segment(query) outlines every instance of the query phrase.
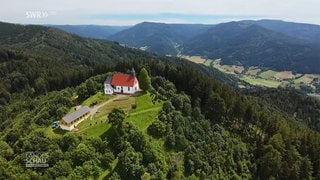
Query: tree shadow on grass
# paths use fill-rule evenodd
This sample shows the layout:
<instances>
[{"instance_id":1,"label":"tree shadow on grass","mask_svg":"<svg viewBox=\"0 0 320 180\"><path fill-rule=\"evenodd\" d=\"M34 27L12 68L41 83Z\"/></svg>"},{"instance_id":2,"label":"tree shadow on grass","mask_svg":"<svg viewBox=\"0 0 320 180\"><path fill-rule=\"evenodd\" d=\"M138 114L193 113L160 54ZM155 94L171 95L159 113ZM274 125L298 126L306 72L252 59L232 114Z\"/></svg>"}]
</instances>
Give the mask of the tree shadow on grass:
<instances>
[{"instance_id":1,"label":"tree shadow on grass","mask_svg":"<svg viewBox=\"0 0 320 180\"><path fill-rule=\"evenodd\" d=\"M148 93L145 91L140 91L136 92L137 93L130 95L133 97L143 96L144 95Z\"/></svg>"},{"instance_id":2,"label":"tree shadow on grass","mask_svg":"<svg viewBox=\"0 0 320 180\"><path fill-rule=\"evenodd\" d=\"M116 134L116 133L113 127L111 127L101 135L100 134L100 138L103 140L106 139L110 140L117 135Z\"/></svg>"},{"instance_id":3,"label":"tree shadow on grass","mask_svg":"<svg viewBox=\"0 0 320 180\"><path fill-rule=\"evenodd\" d=\"M60 128L55 128L54 130L53 128L53 133L60 135L63 135L67 133L68 132L70 132L65 130L64 130Z\"/></svg>"}]
</instances>

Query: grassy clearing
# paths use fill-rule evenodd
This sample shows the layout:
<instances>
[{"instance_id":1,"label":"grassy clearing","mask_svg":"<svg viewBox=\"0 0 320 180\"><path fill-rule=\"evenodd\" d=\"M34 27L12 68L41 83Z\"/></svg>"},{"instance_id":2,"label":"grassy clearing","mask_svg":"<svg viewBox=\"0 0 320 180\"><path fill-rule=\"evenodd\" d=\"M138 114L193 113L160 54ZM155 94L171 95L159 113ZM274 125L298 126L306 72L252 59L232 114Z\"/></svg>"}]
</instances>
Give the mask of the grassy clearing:
<instances>
[{"instance_id":1,"label":"grassy clearing","mask_svg":"<svg viewBox=\"0 0 320 180\"><path fill-rule=\"evenodd\" d=\"M50 126L44 129L46 137L53 138L59 138L68 132L68 131L60 129L61 128L53 128Z\"/></svg>"},{"instance_id":2,"label":"grassy clearing","mask_svg":"<svg viewBox=\"0 0 320 180\"><path fill-rule=\"evenodd\" d=\"M110 112L113 108L118 108L122 109L126 112L130 111L131 109L131 105L135 103L135 97L130 97L128 96L117 100L115 100L106 105L102 107L101 107L99 111L100 111L98 116L99 116L104 113L106 112Z\"/></svg>"},{"instance_id":3,"label":"grassy clearing","mask_svg":"<svg viewBox=\"0 0 320 180\"><path fill-rule=\"evenodd\" d=\"M107 115L111 112L113 108L119 108L124 110L129 116L124 120L132 123L136 126L142 131L146 131L146 129L157 116L158 112L162 108L162 103L158 103L154 104L152 103L151 98L149 94L143 94L136 97L125 97L119 100L115 100L104 106L99 109L99 112L94 115L92 119L85 120L78 125L79 133L83 134L87 136L100 136L106 132L111 126L107 121ZM138 104L136 109L132 109L132 104L136 104L134 103Z\"/></svg>"},{"instance_id":4,"label":"grassy clearing","mask_svg":"<svg viewBox=\"0 0 320 180\"><path fill-rule=\"evenodd\" d=\"M160 107L154 107L156 108L147 109L149 110L144 110L138 113L130 114L126 121L130 122L135 125L135 126L139 128L139 130L146 132L147 127L155 120L158 114L158 111L162 108Z\"/></svg>"},{"instance_id":5,"label":"grassy clearing","mask_svg":"<svg viewBox=\"0 0 320 180\"><path fill-rule=\"evenodd\" d=\"M162 102L160 103L156 102L154 105L152 102L152 100L149 93L145 94L143 94L137 97L136 102L137 108L132 110L128 117L127 116L126 121L130 122L136 126L140 130L144 132L146 132L147 127L154 121L158 114L158 113L162 106Z\"/></svg>"},{"instance_id":6,"label":"grassy clearing","mask_svg":"<svg viewBox=\"0 0 320 180\"><path fill-rule=\"evenodd\" d=\"M77 128L79 129L79 133L89 136L100 136L106 132L111 126L107 121L107 115L111 112L113 108L118 108L122 109L126 112L128 113L131 109L131 105L135 103L135 98L133 97L126 97L121 99L113 101L106 105L100 108L98 113L96 113L90 120L90 118L80 123Z\"/></svg>"},{"instance_id":7,"label":"grassy clearing","mask_svg":"<svg viewBox=\"0 0 320 180\"><path fill-rule=\"evenodd\" d=\"M81 129L83 130L79 132L79 133L88 137L99 137L105 133L111 126L111 124L107 123L107 121L106 120L99 123L97 121L97 124L92 124L92 126L89 126L84 129ZM91 120L86 120L89 121Z\"/></svg>"},{"instance_id":8,"label":"grassy clearing","mask_svg":"<svg viewBox=\"0 0 320 180\"><path fill-rule=\"evenodd\" d=\"M262 70L256 67L252 67L254 66L251 67L250 66L245 74L252 76L255 76Z\"/></svg>"},{"instance_id":9,"label":"grassy clearing","mask_svg":"<svg viewBox=\"0 0 320 180\"><path fill-rule=\"evenodd\" d=\"M302 76L301 77L294 80L295 85L296 84L301 84L299 83L303 82L307 84L311 83L312 82L314 78L320 78L320 75L310 74L306 74Z\"/></svg>"},{"instance_id":10,"label":"grassy clearing","mask_svg":"<svg viewBox=\"0 0 320 180\"><path fill-rule=\"evenodd\" d=\"M240 80L246 81L246 82L251 84L254 85L269 87L276 88L280 85L281 82L270 80L263 79L261 78L248 77L244 77L239 79L242 79Z\"/></svg>"},{"instance_id":11,"label":"grassy clearing","mask_svg":"<svg viewBox=\"0 0 320 180\"><path fill-rule=\"evenodd\" d=\"M259 75L259 77L260 77L264 79L273 79L275 74L277 74L277 72L272 70L268 70L263 72L262 71Z\"/></svg>"},{"instance_id":12,"label":"grassy clearing","mask_svg":"<svg viewBox=\"0 0 320 180\"><path fill-rule=\"evenodd\" d=\"M85 100L79 105L84 106L90 106L92 102L96 101L97 103L98 104L99 104L108 100L115 97L115 95L109 95L107 96L102 93L104 92L97 92L95 95L91 96ZM75 111L76 106L74 106L69 109L68 113L70 113L74 111Z\"/></svg>"},{"instance_id":13,"label":"grassy clearing","mask_svg":"<svg viewBox=\"0 0 320 180\"><path fill-rule=\"evenodd\" d=\"M108 95L108 96L103 94L102 92L99 92L94 95L88 98L80 104L83 106L90 106L91 103L95 101L97 101L97 104L99 104L108 100L116 96L114 95Z\"/></svg>"},{"instance_id":14,"label":"grassy clearing","mask_svg":"<svg viewBox=\"0 0 320 180\"><path fill-rule=\"evenodd\" d=\"M207 58L203 64L206 66L210 67L212 62L214 61L209 59L208 59Z\"/></svg>"},{"instance_id":15,"label":"grassy clearing","mask_svg":"<svg viewBox=\"0 0 320 180\"><path fill-rule=\"evenodd\" d=\"M213 65L217 65L218 66L219 65L220 67L221 59L217 59L213 61Z\"/></svg>"},{"instance_id":16,"label":"grassy clearing","mask_svg":"<svg viewBox=\"0 0 320 180\"><path fill-rule=\"evenodd\" d=\"M292 72L293 71L282 71L277 73L273 76L277 79L282 80L293 79L294 77L294 76Z\"/></svg>"},{"instance_id":17,"label":"grassy clearing","mask_svg":"<svg viewBox=\"0 0 320 180\"><path fill-rule=\"evenodd\" d=\"M224 69L222 65L219 63L221 63L221 59L216 59L218 60L214 60L212 63L212 66L220 71L226 73L230 73L225 69Z\"/></svg>"},{"instance_id":18,"label":"grassy clearing","mask_svg":"<svg viewBox=\"0 0 320 180\"><path fill-rule=\"evenodd\" d=\"M244 67L243 66L231 65L223 65L219 67L223 68L226 72L233 74L240 74L244 71Z\"/></svg>"},{"instance_id":19,"label":"grassy clearing","mask_svg":"<svg viewBox=\"0 0 320 180\"><path fill-rule=\"evenodd\" d=\"M183 56L185 55L181 56L181 57L186 59L195 63L202 64L206 61L205 59L200 56Z\"/></svg>"},{"instance_id":20,"label":"grassy clearing","mask_svg":"<svg viewBox=\"0 0 320 180\"><path fill-rule=\"evenodd\" d=\"M95 137L103 135L111 126L107 121L107 115L111 112L113 108L119 108L124 110L129 116L124 120L132 123L145 133L147 128L157 116L159 111L162 107L162 103L157 102L153 104L149 93L145 94L142 94L136 97L127 96L120 99L114 100L107 104L101 107L97 113L93 117L81 122L77 127L78 131L76 132L90 137ZM102 103L115 96L105 96L101 93L97 93L96 95L92 96L86 100L82 105L85 105L93 101L97 101L98 103ZM58 128L53 130L50 126L44 130L48 137L59 137L68 132ZM132 104L136 104L137 108L132 110Z\"/></svg>"}]
</instances>

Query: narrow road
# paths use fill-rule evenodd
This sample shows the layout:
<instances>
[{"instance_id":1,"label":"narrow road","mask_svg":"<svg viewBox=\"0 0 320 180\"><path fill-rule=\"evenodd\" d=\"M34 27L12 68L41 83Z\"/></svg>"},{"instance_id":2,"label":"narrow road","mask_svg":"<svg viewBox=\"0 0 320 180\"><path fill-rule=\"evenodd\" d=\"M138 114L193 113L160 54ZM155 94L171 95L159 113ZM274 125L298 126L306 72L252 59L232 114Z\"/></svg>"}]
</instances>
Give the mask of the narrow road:
<instances>
[{"instance_id":1,"label":"narrow road","mask_svg":"<svg viewBox=\"0 0 320 180\"><path fill-rule=\"evenodd\" d=\"M118 93L115 97L110 99L105 102L101 103L103 104L96 105L92 108L91 109L90 111L91 117L92 120L94 114L96 114L99 109L100 108L104 106L113 101L118 100L122 98L128 97L130 95L119 94Z\"/></svg>"}]
</instances>

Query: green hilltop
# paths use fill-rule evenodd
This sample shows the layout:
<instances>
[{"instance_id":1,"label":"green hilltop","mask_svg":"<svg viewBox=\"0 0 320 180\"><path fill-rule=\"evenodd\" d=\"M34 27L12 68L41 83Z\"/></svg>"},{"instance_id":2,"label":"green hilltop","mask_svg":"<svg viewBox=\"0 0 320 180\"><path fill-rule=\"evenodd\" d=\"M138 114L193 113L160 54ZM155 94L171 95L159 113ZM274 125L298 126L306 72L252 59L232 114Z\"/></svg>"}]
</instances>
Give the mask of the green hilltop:
<instances>
[{"instance_id":1,"label":"green hilltop","mask_svg":"<svg viewBox=\"0 0 320 180\"><path fill-rule=\"evenodd\" d=\"M179 58L163 57L138 50L124 47L112 42L82 38L51 28L36 26L25 26L1 23L0 33L1 41L0 71L1 75L0 104L0 179L304 179L320 178L320 135L316 127L318 120L317 115L320 102L314 99L304 99L303 95L275 89L270 92L257 89L257 92L246 95L220 82L216 78L222 78L212 70L203 65L197 65ZM86 120L79 124L79 132L67 132L60 129L51 129L52 122L61 118L77 105L89 105L95 100L99 105L113 98L103 95L103 83L109 72L126 72L133 67L138 73L144 67L150 75L152 88L146 92L114 101L101 107L91 120ZM30 151L35 159L42 155L48 167L27 167L30 163ZM283 94L284 99L280 98L272 105L274 97ZM294 116L296 110L299 118L299 123ZM294 97L286 102L284 97ZM286 103L290 103L290 108L286 109ZM307 109L301 104L308 104Z\"/></svg>"}]
</instances>

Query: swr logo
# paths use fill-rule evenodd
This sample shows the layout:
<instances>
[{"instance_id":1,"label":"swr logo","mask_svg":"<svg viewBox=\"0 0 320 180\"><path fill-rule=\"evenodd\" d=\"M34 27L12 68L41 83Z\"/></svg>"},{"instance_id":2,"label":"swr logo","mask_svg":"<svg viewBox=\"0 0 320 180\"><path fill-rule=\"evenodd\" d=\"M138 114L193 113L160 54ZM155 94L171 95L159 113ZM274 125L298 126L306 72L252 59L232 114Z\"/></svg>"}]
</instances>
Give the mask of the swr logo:
<instances>
[{"instance_id":1,"label":"swr logo","mask_svg":"<svg viewBox=\"0 0 320 180\"><path fill-rule=\"evenodd\" d=\"M49 15L50 14L46 11L27 11L26 14L26 18L35 18L33 19L47 18Z\"/></svg>"}]
</instances>

